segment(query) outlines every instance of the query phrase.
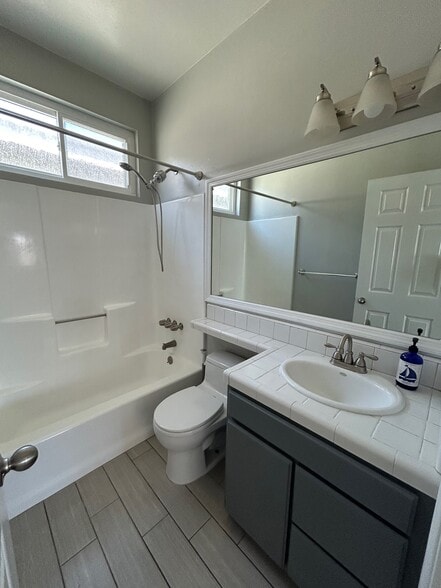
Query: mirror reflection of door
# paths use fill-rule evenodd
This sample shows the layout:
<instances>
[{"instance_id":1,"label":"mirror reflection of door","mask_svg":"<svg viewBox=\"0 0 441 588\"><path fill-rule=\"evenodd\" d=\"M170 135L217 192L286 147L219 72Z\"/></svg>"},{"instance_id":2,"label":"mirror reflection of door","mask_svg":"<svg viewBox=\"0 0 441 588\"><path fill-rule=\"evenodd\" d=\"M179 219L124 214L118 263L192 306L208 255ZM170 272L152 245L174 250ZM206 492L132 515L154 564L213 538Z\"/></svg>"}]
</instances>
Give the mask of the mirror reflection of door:
<instances>
[{"instance_id":1,"label":"mirror reflection of door","mask_svg":"<svg viewBox=\"0 0 441 588\"><path fill-rule=\"evenodd\" d=\"M18 577L16 567L14 554L9 522L4 501L3 489L0 486L0 588L18 588Z\"/></svg>"},{"instance_id":2,"label":"mirror reflection of door","mask_svg":"<svg viewBox=\"0 0 441 588\"><path fill-rule=\"evenodd\" d=\"M420 327L426 337L441 338L440 266L441 262L441 169L370 180L368 183L359 268L353 320L358 323L415 334Z\"/></svg>"}]
</instances>

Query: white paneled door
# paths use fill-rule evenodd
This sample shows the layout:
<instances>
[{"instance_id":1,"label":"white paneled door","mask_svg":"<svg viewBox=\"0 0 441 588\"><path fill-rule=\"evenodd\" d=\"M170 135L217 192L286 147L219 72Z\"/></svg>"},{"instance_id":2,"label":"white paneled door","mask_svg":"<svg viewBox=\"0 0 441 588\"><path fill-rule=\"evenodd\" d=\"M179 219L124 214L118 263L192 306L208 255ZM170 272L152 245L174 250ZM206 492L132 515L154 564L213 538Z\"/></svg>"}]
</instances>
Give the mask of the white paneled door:
<instances>
[{"instance_id":1,"label":"white paneled door","mask_svg":"<svg viewBox=\"0 0 441 588\"><path fill-rule=\"evenodd\" d=\"M354 313L354 322L415 334L420 327L424 336L441 339L440 269L441 263L441 169L370 180L368 184Z\"/></svg>"},{"instance_id":2,"label":"white paneled door","mask_svg":"<svg viewBox=\"0 0 441 588\"><path fill-rule=\"evenodd\" d=\"M9 522L4 502L3 490L0 486L0 588L19 588L18 579L10 530Z\"/></svg>"}]
</instances>

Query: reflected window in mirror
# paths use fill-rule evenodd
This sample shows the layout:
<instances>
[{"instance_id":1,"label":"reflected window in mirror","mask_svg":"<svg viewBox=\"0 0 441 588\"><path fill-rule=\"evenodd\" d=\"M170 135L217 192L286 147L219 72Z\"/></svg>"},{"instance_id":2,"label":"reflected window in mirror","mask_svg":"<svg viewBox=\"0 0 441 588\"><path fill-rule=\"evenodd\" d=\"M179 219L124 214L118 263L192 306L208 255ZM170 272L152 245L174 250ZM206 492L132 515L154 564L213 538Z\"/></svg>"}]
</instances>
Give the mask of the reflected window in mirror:
<instances>
[{"instance_id":1,"label":"reflected window in mirror","mask_svg":"<svg viewBox=\"0 0 441 588\"><path fill-rule=\"evenodd\" d=\"M221 185L213 188L213 211L224 214L237 216L240 215L240 195L235 187L227 185Z\"/></svg>"}]
</instances>

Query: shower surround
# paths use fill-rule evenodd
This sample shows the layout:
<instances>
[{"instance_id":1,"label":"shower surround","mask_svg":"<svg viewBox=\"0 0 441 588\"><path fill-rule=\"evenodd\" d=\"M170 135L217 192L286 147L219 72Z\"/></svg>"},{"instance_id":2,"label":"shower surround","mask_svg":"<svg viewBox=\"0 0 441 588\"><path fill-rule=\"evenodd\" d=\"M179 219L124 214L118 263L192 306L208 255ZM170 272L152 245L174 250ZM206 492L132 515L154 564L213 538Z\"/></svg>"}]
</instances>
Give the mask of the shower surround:
<instances>
[{"instance_id":1,"label":"shower surround","mask_svg":"<svg viewBox=\"0 0 441 588\"><path fill-rule=\"evenodd\" d=\"M7 456L21 444L33 443L40 449L40 457L33 469L19 475L12 472L5 487L9 515L13 516L51 494L151 434L154 407L166 396L182 387L199 381L201 338L189 326L188 320L203 313L202 278L203 256L203 197L199 196L164 204L164 243L166 271L161 275L155 249L152 206L9 181L0 182L0 451ZM175 335L179 345L174 350L162 351L159 345L168 334L157 322L164 316L177 316L188 327ZM72 322L58 322L92 315L104 315ZM166 363L169 354L175 355L173 365Z\"/></svg>"}]
</instances>

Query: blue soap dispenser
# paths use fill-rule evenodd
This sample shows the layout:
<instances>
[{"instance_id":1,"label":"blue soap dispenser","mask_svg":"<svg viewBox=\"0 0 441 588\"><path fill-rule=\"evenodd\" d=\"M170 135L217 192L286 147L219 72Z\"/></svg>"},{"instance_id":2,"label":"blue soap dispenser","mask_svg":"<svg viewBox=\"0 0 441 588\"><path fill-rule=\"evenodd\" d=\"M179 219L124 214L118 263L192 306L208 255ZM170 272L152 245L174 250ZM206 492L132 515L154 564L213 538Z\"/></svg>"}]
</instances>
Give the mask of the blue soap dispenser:
<instances>
[{"instance_id":1,"label":"blue soap dispenser","mask_svg":"<svg viewBox=\"0 0 441 588\"><path fill-rule=\"evenodd\" d=\"M408 351L401 354L396 375L396 384L401 387L408 390L416 390L418 387L423 365L423 358L418 353L418 348L416 345L418 338L413 338L413 344L408 349ZM418 335L420 336L422 332L422 329L418 329Z\"/></svg>"}]
</instances>

